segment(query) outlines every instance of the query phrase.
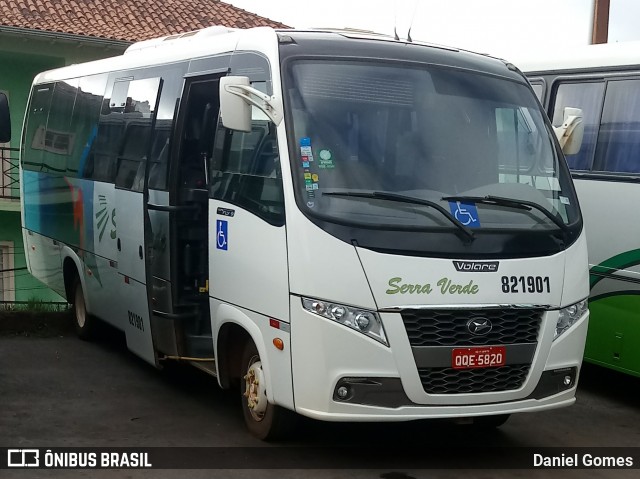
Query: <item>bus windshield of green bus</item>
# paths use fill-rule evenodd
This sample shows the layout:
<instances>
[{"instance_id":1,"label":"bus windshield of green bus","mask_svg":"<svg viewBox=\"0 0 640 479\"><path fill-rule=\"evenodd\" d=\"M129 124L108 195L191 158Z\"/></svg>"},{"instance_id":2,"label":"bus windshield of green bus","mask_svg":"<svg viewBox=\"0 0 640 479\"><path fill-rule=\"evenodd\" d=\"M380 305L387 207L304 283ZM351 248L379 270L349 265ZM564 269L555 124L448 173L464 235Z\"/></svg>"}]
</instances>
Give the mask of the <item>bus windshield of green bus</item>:
<instances>
[{"instance_id":1,"label":"bus windshield of green bus","mask_svg":"<svg viewBox=\"0 0 640 479\"><path fill-rule=\"evenodd\" d=\"M466 226L490 229L509 228L556 228L579 221L579 210L566 166L554 143L534 95L524 82L465 70L395 62L374 62L354 60L305 60L292 61L286 70L285 85L292 167L298 203L306 213L345 224L372 224L381 227L451 227L450 219L433 207L425 207L420 200L437 203ZM477 223L468 217L460 219L456 213L470 208L475 212ZM388 200L393 194L416 199L414 203ZM488 197L500 198L504 201L479 201ZM521 202L517 208L509 199Z\"/></svg>"}]
</instances>

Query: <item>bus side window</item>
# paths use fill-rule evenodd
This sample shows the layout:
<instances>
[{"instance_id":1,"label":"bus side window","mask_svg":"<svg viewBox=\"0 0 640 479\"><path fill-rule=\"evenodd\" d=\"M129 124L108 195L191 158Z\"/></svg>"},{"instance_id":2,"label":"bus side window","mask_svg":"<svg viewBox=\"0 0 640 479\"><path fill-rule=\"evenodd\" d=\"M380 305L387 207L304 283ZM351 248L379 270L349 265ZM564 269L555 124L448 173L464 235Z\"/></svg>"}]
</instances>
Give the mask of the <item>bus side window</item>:
<instances>
[{"instance_id":1,"label":"bus side window","mask_svg":"<svg viewBox=\"0 0 640 479\"><path fill-rule=\"evenodd\" d=\"M569 167L573 170L591 170L593 164L599 125L599 121L605 86L603 82L586 82L582 83L561 83L555 90L555 97L552 122L554 126L562 125L565 107L573 107L582 109L585 128L582 145L578 154L565 156Z\"/></svg>"},{"instance_id":2,"label":"bus side window","mask_svg":"<svg viewBox=\"0 0 640 479\"><path fill-rule=\"evenodd\" d=\"M130 81L123 106L116 106L122 113L123 124L124 130L116 160L116 174L115 183L116 187L137 191L143 191L147 157L149 153L153 122L160 83L160 77Z\"/></svg>"},{"instance_id":3,"label":"bus side window","mask_svg":"<svg viewBox=\"0 0 640 479\"><path fill-rule=\"evenodd\" d=\"M67 160L66 169L67 176L74 177L84 177L93 144L96 138L98 121L100 116L104 92L107 80L107 74L101 74L80 79L78 91L70 122L71 126L70 130L74 132L73 144Z\"/></svg>"},{"instance_id":4,"label":"bus side window","mask_svg":"<svg viewBox=\"0 0 640 479\"><path fill-rule=\"evenodd\" d=\"M42 167L43 155L43 149L41 145L44 144L44 140L54 87L54 83L34 86L27 114L26 130L25 132L22 159L22 167L26 170L31 170L40 171Z\"/></svg>"},{"instance_id":5,"label":"bus side window","mask_svg":"<svg viewBox=\"0 0 640 479\"><path fill-rule=\"evenodd\" d=\"M274 126L254 110L254 119L252 123L252 131L247 133L228 130L220 125L216 140L216 145L212 163L211 180L211 197L240 206L271 224L279 226L284 224L284 199L277 140Z\"/></svg>"},{"instance_id":6,"label":"bus side window","mask_svg":"<svg viewBox=\"0 0 640 479\"><path fill-rule=\"evenodd\" d=\"M84 168L83 176L97 181L114 182L116 159L124 134L124 115L123 110L129 81L116 81L104 98L102 103L95 141L93 142L90 154Z\"/></svg>"},{"instance_id":7,"label":"bus side window","mask_svg":"<svg viewBox=\"0 0 640 479\"><path fill-rule=\"evenodd\" d=\"M594 169L600 171L624 173L640 173L640 80L617 80L608 82L598 139Z\"/></svg>"},{"instance_id":8,"label":"bus side window","mask_svg":"<svg viewBox=\"0 0 640 479\"><path fill-rule=\"evenodd\" d=\"M66 174L66 157L74 151L74 140L76 135L71 126L70 120L76 99L78 88L78 80L65 80L56 82L54 89L46 127L36 146L35 141L33 146L43 150L42 157L42 171L59 174Z\"/></svg>"}]
</instances>

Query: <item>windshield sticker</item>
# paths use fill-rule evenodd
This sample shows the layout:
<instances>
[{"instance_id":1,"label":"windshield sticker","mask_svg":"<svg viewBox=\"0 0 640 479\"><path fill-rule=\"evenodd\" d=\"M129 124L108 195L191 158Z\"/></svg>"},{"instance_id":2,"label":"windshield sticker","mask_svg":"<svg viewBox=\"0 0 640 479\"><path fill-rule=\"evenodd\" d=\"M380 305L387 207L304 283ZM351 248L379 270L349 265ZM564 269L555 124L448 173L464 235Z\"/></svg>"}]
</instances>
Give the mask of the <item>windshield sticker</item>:
<instances>
[{"instance_id":1,"label":"windshield sticker","mask_svg":"<svg viewBox=\"0 0 640 479\"><path fill-rule=\"evenodd\" d=\"M324 149L319 152L319 168L324 169L331 169L335 168L335 167L331 151L327 149Z\"/></svg>"},{"instance_id":2,"label":"windshield sticker","mask_svg":"<svg viewBox=\"0 0 640 479\"><path fill-rule=\"evenodd\" d=\"M300 140L300 146L303 147L310 147L311 145L311 141L310 137L302 137Z\"/></svg>"},{"instance_id":3,"label":"windshield sticker","mask_svg":"<svg viewBox=\"0 0 640 479\"><path fill-rule=\"evenodd\" d=\"M402 283L402 277L393 277L388 282L389 289L386 290L386 294L431 294L434 292L444 295L475 295L479 293L479 286L472 280L465 284L454 283L451 279L444 277L438 280L433 287L431 283L417 284Z\"/></svg>"},{"instance_id":4,"label":"windshield sticker","mask_svg":"<svg viewBox=\"0 0 640 479\"><path fill-rule=\"evenodd\" d=\"M315 202L313 201L308 201L307 203L307 207L312 208L315 206Z\"/></svg>"},{"instance_id":5,"label":"windshield sticker","mask_svg":"<svg viewBox=\"0 0 640 479\"><path fill-rule=\"evenodd\" d=\"M310 172L306 171L304 173L304 179L307 180L311 180L312 178L312 176Z\"/></svg>"},{"instance_id":6,"label":"windshield sticker","mask_svg":"<svg viewBox=\"0 0 640 479\"><path fill-rule=\"evenodd\" d=\"M310 165L309 161L305 161L304 159L309 157L303 157L302 167L305 168L309 168L310 166Z\"/></svg>"},{"instance_id":7,"label":"windshield sticker","mask_svg":"<svg viewBox=\"0 0 640 479\"><path fill-rule=\"evenodd\" d=\"M314 174L312 175L312 179L314 182L318 182L319 178L318 174Z\"/></svg>"},{"instance_id":8,"label":"windshield sticker","mask_svg":"<svg viewBox=\"0 0 640 479\"><path fill-rule=\"evenodd\" d=\"M312 189L314 190L318 190L319 186L318 183L313 183L312 185Z\"/></svg>"},{"instance_id":9,"label":"windshield sticker","mask_svg":"<svg viewBox=\"0 0 640 479\"><path fill-rule=\"evenodd\" d=\"M459 223L470 228L477 228L481 226L480 223L477 209L475 203L468 203L460 201L449 201L449 204L451 213Z\"/></svg>"},{"instance_id":10,"label":"windshield sticker","mask_svg":"<svg viewBox=\"0 0 640 479\"><path fill-rule=\"evenodd\" d=\"M563 196L559 196L560 202L565 205L570 205L570 201L568 197Z\"/></svg>"}]
</instances>

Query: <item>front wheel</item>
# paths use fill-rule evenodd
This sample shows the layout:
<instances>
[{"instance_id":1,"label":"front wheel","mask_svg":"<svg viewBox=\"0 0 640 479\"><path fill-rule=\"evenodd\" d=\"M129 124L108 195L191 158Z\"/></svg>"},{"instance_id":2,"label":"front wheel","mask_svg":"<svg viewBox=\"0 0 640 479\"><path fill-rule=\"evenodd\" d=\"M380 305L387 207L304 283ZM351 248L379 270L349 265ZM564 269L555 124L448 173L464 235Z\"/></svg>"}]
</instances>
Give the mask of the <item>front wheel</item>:
<instances>
[{"instance_id":1,"label":"front wheel","mask_svg":"<svg viewBox=\"0 0 640 479\"><path fill-rule=\"evenodd\" d=\"M273 440L282 439L290 433L294 425L295 419L294 413L269 402L267 398L267 390L269 386L266 382L261 360L255 344L250 340L246 343L242 359L242 377L240 383L240 389L243 413L246 425L253 435L263 440Z\"/></svg>"},{"instance_id":2,"label":"front wheel","mask_svg":"<svg viewBox=\"0 0 640 479\"><path fill-rule=\"evenodd\" d=\"M87 312L85 300L81 282L79 278L76 278L73 287L72 297L73 301L73 315L76 332L79 337L84 340L88 340L93 338L95 329L95 319Z\"/></svg>"}]
</instances>

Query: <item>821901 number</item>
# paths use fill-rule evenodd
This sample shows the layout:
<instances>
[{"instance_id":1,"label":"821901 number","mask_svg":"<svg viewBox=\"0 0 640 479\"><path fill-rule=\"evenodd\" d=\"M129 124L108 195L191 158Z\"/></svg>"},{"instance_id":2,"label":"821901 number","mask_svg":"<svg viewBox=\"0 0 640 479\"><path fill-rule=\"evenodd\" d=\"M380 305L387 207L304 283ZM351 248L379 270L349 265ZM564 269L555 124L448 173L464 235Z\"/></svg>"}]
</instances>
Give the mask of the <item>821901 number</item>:
<instances>
[{"instance_id":1,"label":"821901 number","mask_svg":"<svg viewBox=\"0 0 640 479\"><path fill-rule=\"evenodd\" d=\"M541 276L501 276L502 292L505 293L550 293L550 281L548 276L543 277Z\"/></svg>"}]
</instances>

